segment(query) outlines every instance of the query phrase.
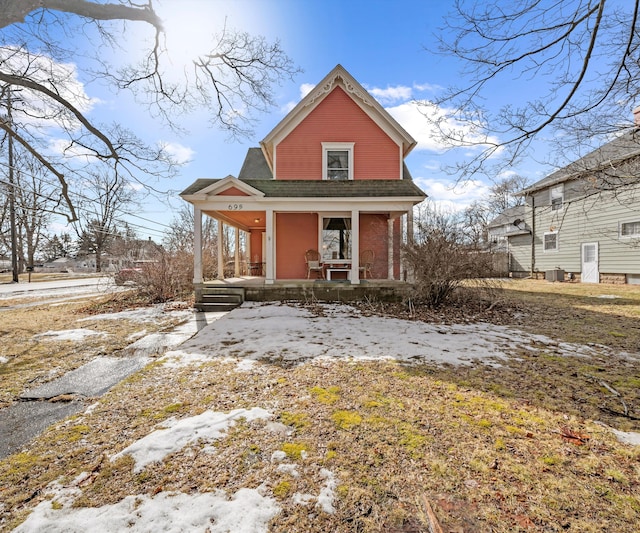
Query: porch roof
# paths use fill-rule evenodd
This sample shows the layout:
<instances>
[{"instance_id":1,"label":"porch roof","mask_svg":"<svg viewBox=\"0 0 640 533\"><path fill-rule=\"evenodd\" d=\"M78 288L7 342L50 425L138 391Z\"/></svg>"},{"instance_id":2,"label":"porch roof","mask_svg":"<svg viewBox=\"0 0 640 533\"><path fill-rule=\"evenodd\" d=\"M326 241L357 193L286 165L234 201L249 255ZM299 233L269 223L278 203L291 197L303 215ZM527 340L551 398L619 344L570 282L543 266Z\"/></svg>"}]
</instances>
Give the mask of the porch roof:
<instances>
[{"instance_id":1,"label":"porch roof","mask_svg":"<svg viewBox=\"0 0 640 533\"><path fill-rule=\"evenodd\" d=\"M280 180L246 179L241 181L263 193L267 198L315 198L376 197L380 198L389 197L415 197L421 200L427 196L413 181L405 180L339 180ZM186 196L194 195L212 185L221 181L220 179L198 179L179 195Z\"/></svg>"}]
</instances>

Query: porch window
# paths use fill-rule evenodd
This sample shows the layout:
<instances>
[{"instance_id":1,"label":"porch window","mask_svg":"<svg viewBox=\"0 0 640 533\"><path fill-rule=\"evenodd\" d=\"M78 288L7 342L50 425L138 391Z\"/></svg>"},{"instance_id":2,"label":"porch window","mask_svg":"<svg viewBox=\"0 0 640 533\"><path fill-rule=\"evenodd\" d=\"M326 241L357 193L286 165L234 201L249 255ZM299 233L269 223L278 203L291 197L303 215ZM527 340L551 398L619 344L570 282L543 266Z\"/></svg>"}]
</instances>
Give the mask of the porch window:
<instances>
[{"instance_id":1,"label":"porch window","mask_svg":"<svg viewBox=\"0 0 640 533\"><path fill-rule=\"evenodd\" d=\"M640 237L640 221L635 221L633 222L621 223L620 228L620 233L621 237Z\"/></svg>"},{"instance_id":2,"label":"porch window","mask_svg":"<svg viewBox=\"0 0 640 533\"><path fill-rule=\"evenodd\" d=\"M552 210L557 210L561 209L563 205L564 195L563 185L559 185L551 188L550 193L550 202Z\"/></svg>"},{"instance_id":3,"label":"porch window","mask_svg":"<svg viewBox=\"0 0 640 533\"><path fill-rule=\"evenodd\" d=\"M328 180L348 180L353 179L353 149L354 143L322 143L323 151L323 179Z\"/></svg>"},{"instance_id":4,"label":"porch window","mask_svg":"<svg viewBox=\"0 0 640 533\"><path fill-rule=\"evenodd\" d=\"M549 252L558 251L558 232L548 232L544 234L544 252Z\"/></svg>"},{"instance_id":5,"label":"porch window","mask_svg":"<svg viewBox=\"0 0 640 533\"><path fill-rule=\"evenodd\" d=\"M332 217L330 218L323 218L322 243L322 260L351 259L351 218L344 218Z\"/></svg>"}]
</instances>

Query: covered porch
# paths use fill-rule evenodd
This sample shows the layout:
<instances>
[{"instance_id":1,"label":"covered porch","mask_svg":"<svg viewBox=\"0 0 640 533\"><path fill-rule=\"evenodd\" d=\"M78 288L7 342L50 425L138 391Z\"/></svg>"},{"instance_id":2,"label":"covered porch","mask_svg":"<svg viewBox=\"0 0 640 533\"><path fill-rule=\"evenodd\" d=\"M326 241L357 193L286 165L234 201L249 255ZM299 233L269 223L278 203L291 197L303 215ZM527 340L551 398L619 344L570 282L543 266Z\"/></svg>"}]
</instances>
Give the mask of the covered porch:
<instances>
[{"instance_id":1,"label":"covered porch","mask_svg":"<svg viewBox=\"0 0 640 533\"><path fill-rule=\"evenodd\" d=\"M412 182L403 180L341 181L283 180L242 180L229 176L221 180L199 180L180 195L194 207L194 283L197 295L214 285L241 285L254 294L281 293L294 294L293 287L329 294L344 290L344 286L396 287L409 278L401 258L402 245L413 235L413 207L425 197ZM222 237L217 239L217 284L203 278L203 221L206 216L217 220L218 236L228 235L235 245L225 248ZM232 258L224 251L232 248L235 252ZM266 291L267 286L276 286L273 291Z\"/></svg>"}]
</instances>

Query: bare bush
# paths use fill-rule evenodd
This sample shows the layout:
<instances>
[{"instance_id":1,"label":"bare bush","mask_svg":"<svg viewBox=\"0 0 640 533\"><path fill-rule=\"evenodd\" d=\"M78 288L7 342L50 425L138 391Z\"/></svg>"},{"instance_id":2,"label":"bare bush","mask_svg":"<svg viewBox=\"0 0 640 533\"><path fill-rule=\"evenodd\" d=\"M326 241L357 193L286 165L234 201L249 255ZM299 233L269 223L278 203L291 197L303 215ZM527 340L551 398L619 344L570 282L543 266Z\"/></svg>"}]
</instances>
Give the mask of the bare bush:
<instances>
[{"instance_id":1,"label":"bare bush","mask_svg":"<svg viewBox=\"0 0 640 533\"><path fill-rule=\"evenodd\" d=\"M465 295L475 298L494 289L496 285L489 279L493 274L491 254L474 249L466 241L464 228L456 218L455 214L439 212L432 207L422 214L416 225L417 229L414 242L404 246L404 258L413 275L415 288L413 300L432 308L437 308L449 302L454 296L461 296L461 289L465 288Z\"/></svg>"},{"instance_id":2,"label":"bare bush","mask_svg":"<svg viewBox=\"0 0 640 533\"><path fill-rule=\"evenodd\" d=\"M139 275L135 280L135 285L140 295L152 303L159 303L189 297L193 292L193 255L186 252L176 252L172 253L164 252L157 256L155 261L144 264Z\"/></svg>"}]
</instances>

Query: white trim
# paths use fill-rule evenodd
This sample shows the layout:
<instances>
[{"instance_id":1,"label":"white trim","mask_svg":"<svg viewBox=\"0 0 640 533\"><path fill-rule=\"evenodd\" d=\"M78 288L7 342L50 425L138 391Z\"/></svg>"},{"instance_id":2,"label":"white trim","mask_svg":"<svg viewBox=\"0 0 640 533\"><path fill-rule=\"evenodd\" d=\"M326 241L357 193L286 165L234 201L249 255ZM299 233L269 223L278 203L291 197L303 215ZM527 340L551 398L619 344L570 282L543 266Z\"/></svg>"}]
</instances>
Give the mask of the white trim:
<instances>
[{"instance_id":1,"label":"white trim","mask_svg":"<svg viewBox=\"0 0 640 533\"><path fill-rule=\"evenodd\" d=\"M194 210L194 278L193 280L194 284L199 284L203 282L202 250L202 211L197 206L193 206Z\"/></svg>"},{"instance_id":2,"label":"white trim","mask_svg":"<svg viewBox=\"0 0 640 533\"><path fill-rule=\"evenodd\" d=\"M352 259L350 280L352 285L356 285L360 284L359 270L360 266L359 262L360 248L359 238L360 236L360 215L359 210L355 209L351 213L351 239L352 253L351 255Z\"/></svg>"},{"instance_id":3,"label":"white trim","mask_svg":"<svg viewBox=\"0 0 640 533\"><path fill-rule=\"evenodd\" d=\"M264 259L266 263L266 273L265 284L274 284L276 274L275 263L276 258L275 255L275 212L271 209L267 209L265 216L266 218L266 253Z\"/></svg>"},{"instance_id":4,"label":"white trim","mask_svg":"<svg viewBox=\"0 0 640 533\"><path fill-rule=\"evenodd\" d=\"M328 180L327 155L328 151L348 151L348 180L354 180L354 142L322 142L322 180Z\"/></svg>"},{"instance_id":5,"label":"white trim","mask_svg":"<svg viewBox=\"0 0 640 533\"><path fill-rule=\"evenodd\" d=\"M394 279L394 240L393 238L394 234L393 229L394 220L390 215L387 221L387 241L388 263L388 268L387 279L392 280Z\"/></svg>"},{"instance_id":6,"label":"white trim","mask_svg":"<svg viewBox=\"0 0 640 533\"><path fill-rule=\"evenodd\" d=\"M407 155L418 144L415 140L389 113L386 109L365 90L341 65L338 65L322 79L310 93L305 96L267 135L260 143L261 147L268 153L283 139L291 133L324 99L336 86L340 86L352 99L383 131L401 147L403 156ZM275 169L275 162L272 163ZM267 161L271 160L267 156Z\"/></svg>"},{"instance_id":7,"label":"white trim","mask_svg":"<svg viewBox=\"0 0 640 533\"><path fill-rule=\"evenodd\" d=\"M542 245L543 251L543 253L554 253L559 251L559 235L558 231L551 231L547 232L544 232L543 237ZM555 248L551 248L547 249L546 245L546 241L545 237L548 235L555 235L556 237L555 244Z\"/></svg>"},{"instance_id":8,"label":"white trim","mask_svg":"<svg viewBox=\"0 0 640 533\"><path fill-rule=\"evenodd\" d=\"M224 279L224 257L223 253L224 237L224 223L220 218L217 221L218 230L217 239L217 271L217 279Z\"/></svg>"},{"instance_id":9,"label":"white trim","mask_svg":"<svg viewBox=\"0 0 640 533\"><path fill-rule=\"evenodd\" d=\"M219 193L232 187L236 188L250 196L264 197L264 193L233 176L230 175L220 180L215 182L203 189L192 195L181 196L186 199L191 197L198 198L216 195ZM236 197L232 196L228 196L227 198L245 198L245 196L240 196Z\"/></svg>"}]
</instances>

